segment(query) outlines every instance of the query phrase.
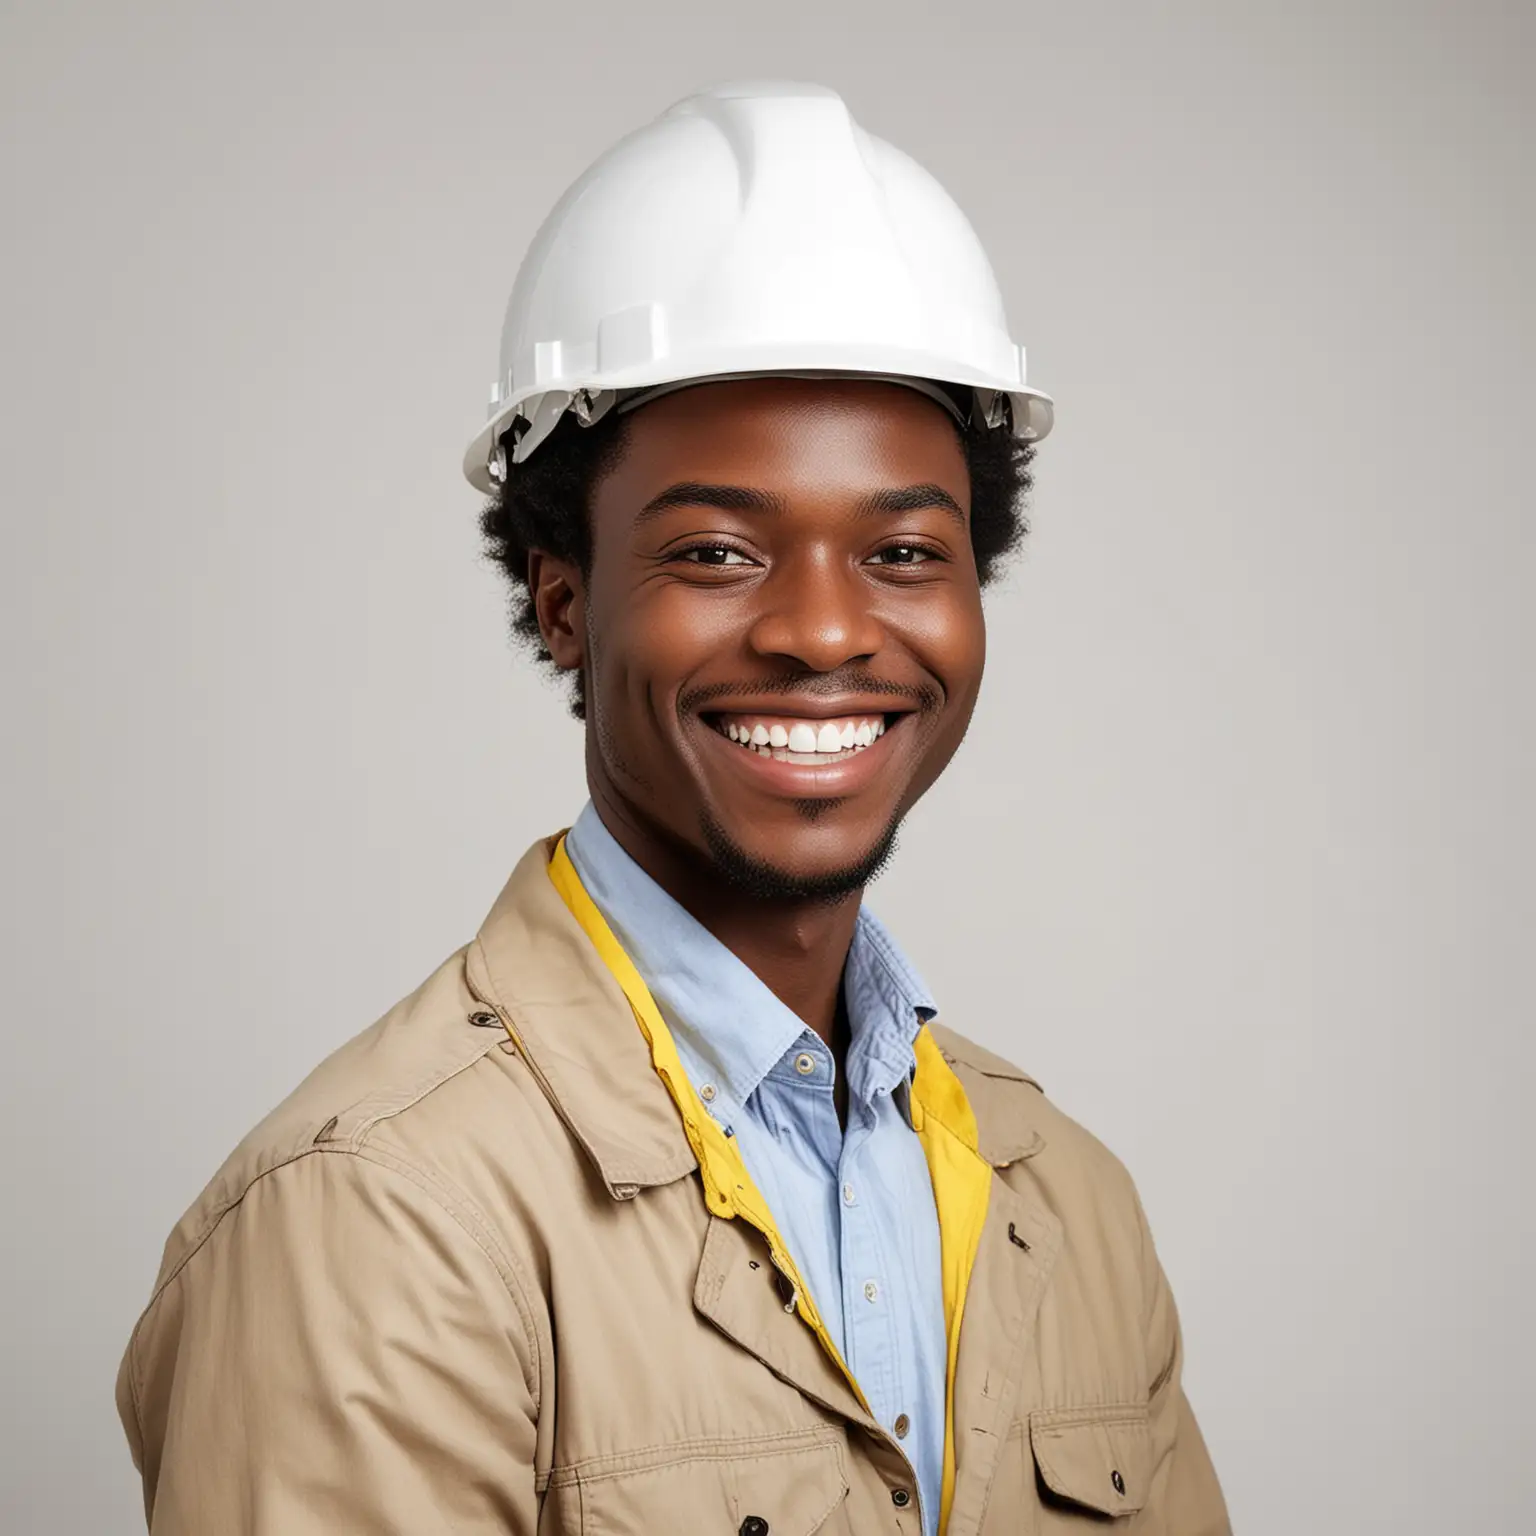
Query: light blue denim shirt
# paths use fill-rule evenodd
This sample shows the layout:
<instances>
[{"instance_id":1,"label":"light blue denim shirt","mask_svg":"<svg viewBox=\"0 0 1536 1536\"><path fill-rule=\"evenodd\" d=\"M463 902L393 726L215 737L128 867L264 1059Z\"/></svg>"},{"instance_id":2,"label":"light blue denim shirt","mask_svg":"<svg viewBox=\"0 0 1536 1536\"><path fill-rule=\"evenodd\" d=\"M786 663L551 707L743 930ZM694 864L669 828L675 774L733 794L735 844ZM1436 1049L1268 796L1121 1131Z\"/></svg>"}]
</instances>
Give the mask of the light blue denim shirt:
<instances>
[{"instance_id":1,"label":"light blue denim shirt","mask_svg":"<svg viewBox=\"0 0 1536 1536\"><path fill-rule=\"evenodd\" d=\"M710 1114L734 1135L830 1333L880 1423L898 1436L918 1478L926 1536L938 1531L945 1431L947 1353L938 1221L926 1159L910 1122L908 1100L917 1031L937 1011L926 988L877 919L861 908L843 979L852 1037L845 1065L849 1092L846 1134L833 1105L834 1061L826 1045L744 964L655 883L612 837L589 802L568 835L566 848L582 883L645 981L675 1039L683 1066Z\"/></svg>"}]
</instances>

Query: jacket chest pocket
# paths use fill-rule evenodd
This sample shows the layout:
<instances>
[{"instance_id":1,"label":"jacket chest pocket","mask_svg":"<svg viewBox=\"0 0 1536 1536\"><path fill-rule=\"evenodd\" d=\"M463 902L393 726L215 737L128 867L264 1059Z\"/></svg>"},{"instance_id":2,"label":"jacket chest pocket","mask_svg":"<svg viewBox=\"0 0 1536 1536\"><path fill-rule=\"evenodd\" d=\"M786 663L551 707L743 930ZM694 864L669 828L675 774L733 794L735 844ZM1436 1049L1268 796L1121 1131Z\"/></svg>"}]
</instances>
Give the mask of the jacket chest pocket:
<instances>
[{"instance_id":1,"label":"jacket chest pocket","mask_svg":"<svg viewBox=\"0 0 1536 1536\"><path fill-rule=\"evenodd\" d=\"M1139 1403L1038 1410L1013 1425L983 1529L987 1536L1062 1536L1100 1524L1105 1520L1136 1515L1147 1503L1152 1466L1147 1407Z\"/></svg>"},{"instance_id":2,"label":"jacket chest pocket","mask_svg":"<svg viewBox=\"0 0 1536 1536\"><path fill-rule=\"evenodd\" d=\"M824 1529L849 1492L841 1439L797 1440L786 1444L782 1438L654 1449L569 1469L563 1505L578 1508L580 1536L659 1536L663 1533L685 1533L689 1536L811 1536Z\"/></svg>"}]
</instances>

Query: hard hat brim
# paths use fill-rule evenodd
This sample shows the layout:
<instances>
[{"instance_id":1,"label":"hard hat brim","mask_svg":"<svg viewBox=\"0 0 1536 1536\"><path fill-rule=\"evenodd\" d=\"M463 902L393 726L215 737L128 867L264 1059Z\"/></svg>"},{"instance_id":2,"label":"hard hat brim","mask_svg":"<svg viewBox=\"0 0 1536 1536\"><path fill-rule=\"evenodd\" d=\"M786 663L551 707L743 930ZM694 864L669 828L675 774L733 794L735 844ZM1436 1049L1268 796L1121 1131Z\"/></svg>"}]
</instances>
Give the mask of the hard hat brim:
<instances>
[{"instance_id":1,"label":"hard hat brim","mask_svg":"<svg viewBox=\"0 0 1536 1536\"><path fill-rule=\"evenodd\" d=\"M1008 396L1011 403L1014 434L1025 441L1040 441L1052 430L1055 406L1051 396L1013 381L956 366L953 360L900 348L882 349L861 358L851 367L844 347L804 349L769 357L762 348L740 349L710 360L709 367L694 359L670 369L659 362L587 377L542 382L497 402L486 425L472 438L463 457L463 472L469 483L484 494L494 494L498 487L490 467L501 438L518 417L542 417L542 428L528 445L530 450L550 431L577 394L764 376L806 374L834 377L907 377L929 380Z\"/></svg>"}]
</instances>

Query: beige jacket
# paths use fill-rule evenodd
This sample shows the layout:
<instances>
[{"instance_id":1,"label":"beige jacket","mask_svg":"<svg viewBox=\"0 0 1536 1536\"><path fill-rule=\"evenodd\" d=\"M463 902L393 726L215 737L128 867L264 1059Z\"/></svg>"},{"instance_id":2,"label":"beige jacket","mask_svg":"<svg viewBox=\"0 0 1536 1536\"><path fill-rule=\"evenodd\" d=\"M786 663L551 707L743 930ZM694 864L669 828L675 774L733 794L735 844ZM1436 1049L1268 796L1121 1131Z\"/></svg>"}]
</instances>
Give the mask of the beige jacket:
<instances>
[{"instance_id":1,"label":"beige jacket","mask_svg":"<svg viewBox=\"0 0 1536 1536\"><path fill-rule=\"evenodd\" d=\"M118 1377L118 1405L143 1482L150 1529L161 1536L341 1536L345 1533L513 1533L517 1536L794 1536L921 1532L917 1488L900 1444L868 1416L846 1378L786 1301L760 1233L705 1210L693 1151L623 995L547 876L552 841L525 855L476 938L384 1018L333 1055L241 1144L170 1237L152 1299L133 1334ZM936 1025L932 1030L970 1099L993 1183L963 1316L953 1404L956 1475L947 1536L1085 1533L1105 1525L1139 1536L1213 1536L1230 1530L1218 1484L1180 1383L1181 1346L1176 1311L1131 1180L1111 1153L1055 1108L1024 1073Z\"/></svg>"}]
</instances>

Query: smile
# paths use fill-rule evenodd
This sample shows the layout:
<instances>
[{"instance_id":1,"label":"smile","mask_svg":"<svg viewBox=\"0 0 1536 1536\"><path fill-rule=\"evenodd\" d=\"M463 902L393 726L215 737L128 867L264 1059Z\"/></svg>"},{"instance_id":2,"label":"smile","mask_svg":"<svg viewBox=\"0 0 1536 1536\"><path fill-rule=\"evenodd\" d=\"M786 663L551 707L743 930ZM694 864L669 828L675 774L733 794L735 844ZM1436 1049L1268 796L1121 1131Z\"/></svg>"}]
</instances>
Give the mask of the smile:
<instances>
[{"instance_id":1,"label":"smile","mask_svg":"<svg viewBox=\"0 0 1536 1536\"><path fill-rule=\"evenodd\" d=\"M800 766L821 766L839 763L867 749L886 732L886 722L882 715L857 715L820 719L752 714L729 714L716 717L712 723L717 732L752 753Z\"/></svg>"}]
</instances>

